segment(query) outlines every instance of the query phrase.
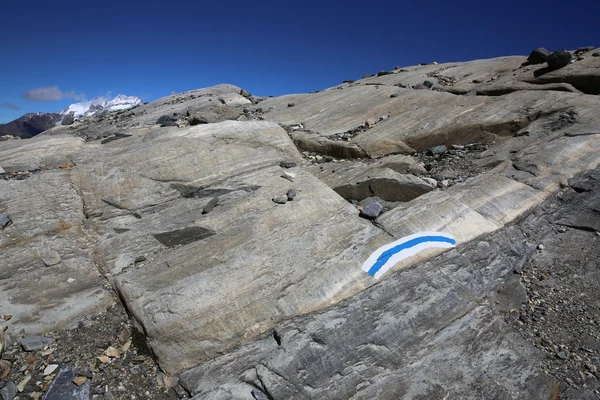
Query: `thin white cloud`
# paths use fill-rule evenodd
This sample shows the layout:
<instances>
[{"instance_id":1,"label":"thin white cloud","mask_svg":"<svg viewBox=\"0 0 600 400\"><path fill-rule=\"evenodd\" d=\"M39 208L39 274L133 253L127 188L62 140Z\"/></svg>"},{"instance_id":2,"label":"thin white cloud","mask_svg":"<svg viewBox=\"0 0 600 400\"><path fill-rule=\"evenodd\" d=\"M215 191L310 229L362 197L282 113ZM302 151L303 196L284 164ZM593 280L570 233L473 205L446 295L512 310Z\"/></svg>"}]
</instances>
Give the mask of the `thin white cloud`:
<instances>
[{"instance_id":1,"label":"thin white cloud","mask_svg":"<svg viewBox=\"0 0 600 400\"><path fill-rule=\"evenodd\" d=\"M65 99L74 99L80 101L85 100L85 95L76 93L72 90L69 92L64 92L57 86L53 86L49 87L42 87L31 89L25 93L20 96L26 100L35 101L55 101Z\"/></svg>"},{"instance_id":2,"label":"thin white cloud","mask_svg":"<svg viewBox=\"0 0 600 400\"><path fill-rule=\"evenodd\" d=\"M20 107L12 103L7 102L5 103L0 103L0 107L8 108L12 110L20 110Z\"/></svg>"}]
</instances>

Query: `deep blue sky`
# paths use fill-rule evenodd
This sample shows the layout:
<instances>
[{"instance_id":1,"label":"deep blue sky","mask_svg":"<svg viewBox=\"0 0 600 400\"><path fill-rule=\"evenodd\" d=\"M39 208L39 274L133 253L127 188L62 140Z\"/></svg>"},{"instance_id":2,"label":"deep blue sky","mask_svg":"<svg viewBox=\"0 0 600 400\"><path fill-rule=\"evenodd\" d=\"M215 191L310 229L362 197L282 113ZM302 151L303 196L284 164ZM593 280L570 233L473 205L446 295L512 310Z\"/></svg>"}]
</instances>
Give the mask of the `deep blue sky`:
<instances>
[{"instance_id":1,"label":"deep blue sky","mask_svg":"<svg viewBox=\"0 0 600 400\"><path fill-rule=\"evenodd\" d=\"M427 62L463 61L509 55L527 55L533 48L542 46L552 50L592 45L600 46L600 1L459 1L298 1L204 0L164 2L160 5L150 1L25 1L2 0L0 11L0 122L7 122L27 112L61 110L84 96L88 99L109 94L137 95L147 102L168 94L223 83L232 83L258 95L276 95L314 91L384 69ZM22 94L39 87L59 87L58 101L36 101L23 98Z\"/></svg>"}]
</instances>

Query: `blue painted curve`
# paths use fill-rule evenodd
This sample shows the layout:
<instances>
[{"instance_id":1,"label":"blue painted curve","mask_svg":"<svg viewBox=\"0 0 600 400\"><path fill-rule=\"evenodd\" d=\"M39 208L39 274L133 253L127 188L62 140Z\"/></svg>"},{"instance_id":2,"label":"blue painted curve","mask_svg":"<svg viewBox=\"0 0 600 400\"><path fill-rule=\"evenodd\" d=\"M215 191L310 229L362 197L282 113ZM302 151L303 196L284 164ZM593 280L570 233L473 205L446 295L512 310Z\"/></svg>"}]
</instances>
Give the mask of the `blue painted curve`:
<instances>
[{"instance_id":1,"label":"blue painted curve","mask_svg":"<svg viewBox=\"0 0 600 400\"><path fill-rule=\"evenodd\" d=\"M452 245L456 245L456 240L447 237L441 236L424 236L412 239L406 242L393 247L385 251L379 256L377 260L369 270L368 273L369 275L374 276L389 260L392 256L398 253L403 250L411 248L422 243L431 242L435 243L436 242L448 243Z\"/></svg>"}]
</instances>

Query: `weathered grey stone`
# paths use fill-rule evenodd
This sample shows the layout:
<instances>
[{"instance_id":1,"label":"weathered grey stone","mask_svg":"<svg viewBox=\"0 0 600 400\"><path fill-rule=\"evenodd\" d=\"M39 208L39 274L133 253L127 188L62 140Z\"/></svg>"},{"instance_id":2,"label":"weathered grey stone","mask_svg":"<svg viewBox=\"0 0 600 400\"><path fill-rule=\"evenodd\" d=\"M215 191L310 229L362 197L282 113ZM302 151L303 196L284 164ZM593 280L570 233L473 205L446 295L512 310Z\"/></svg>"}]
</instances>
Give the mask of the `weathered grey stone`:
<instances>
[{"instance_id":1,"label":"weathered grey stone","mask_svg":"<svg viewBox=\"0 0 600 400\"><path fill-rule=\"evenodd\" d=\"M296 146L301 150L331 156L335 158L351 159L360 158L367 158L367 153L360 147L353 143L345 141L332 140L322 136L299 131L292 132L291 136Z\"/></svg>"},{"instance_id":2,"label":"weathered grey stone","mask_svg":"<svg viewBox=\"0 0 600 400\"><path fill-rule=\"evenodd\" d=\"M0 228L4 228L10 224L12 222L10 218L7 214L0 214Z\"/></svg>"},{"instance_id":3,"label":"weathered grey stone","mask_svg":"<svg viewBox=\"0 0 600 400\"><path fill-rule=\"evenodd\" d=\"M235 120L242 115L241 111L229 105L224 104L217 106L212 106L208 107L196 112L190 113L189 117L187 118L192 126L194 125L210 123L216 123L221 122L227 120Z\"/></svg>"},{"instance_id":4,"label":"weathered grey stone","mask_svg":"<svg viewBox=\"0 0 600 400\"><path fill-rule=\"evenodd\" d=\"M205 214L211 211L218 203L219 199L218 197L213 197L204 207L202 213Z\"/></svg>"},{"instance_id":5,"label":"weathered grey stone","mask_svg":"<svg viewBox=\"0 0 600 400\"><path fill-rule=\"evenodd\" d=\"M167 115L162 115L156 122L156 124L163 126L174 126L178 125L176 123L171 116Z\"/></svg>"},{"instance_id":6,"label":"weathered grey stone","mask_svg":"<svg viewBox=\"0 0 600 400\"><path fill-rule=\"evenodd\" d=\"M354 199L359 201L375 195L386 201L409 201L432 190L430 185L414 175L408 174L401 174L387 167L379 168L373 168L368 164L357 162L348 162L346 163L338 163L325 166L315 166L308 168L312 173L336 191L339 195L348 200Z\"/></svg>"},{"instance_id":7,"label":"weathered grey stone","mask_svg":"<svg viewBox=\"0 0 600 400\"><path fill-rule=\"evenodd\" d=\"M3 400L13 400L16 396L18 392L17 385L12 381L8 381L0 390L0 398Z\"/></svg>"},{"instance_id":8,"label":"weathered grey stone","mask_svg":"<svg viewBox=\"0 0 600 400\"><path fill-rule=\"evenodd\" d=\"M430 147L427 151L427 153L430 155L439 155L443 154L447 152L447 147L443 145L438 145L440 146L436 146Z\"/></svg>"},{"instance_id":9,"label":"weathered grey stone","mask_svg":"<svg viewBox=\"0 0 600 400\"><path fill-rule=\"evenodd\" d=\"M50 385L43 399L46 400L88 400L92 399L91 380L88 379L86 382L79 386L71 381L78 376L76 369L69 367L62 367L57 375Z\"/></svg>"},{"instance_id":10,"label":"weathered grey stone","mask_svg":"<svg viewBox=\"0 0 600 400\"><path fill-rule=\"evenodd\" d=\"M293 201L296 196L297 193L296 192L294 189L289 189L287 193L287 200L289 201Z\"/></svg>"},{"instance_id":11,"label":"weathered grey stone","mask_svg":"<svg viewBox=\"0 0 600 400\"><path fill-rule=\"evenodd\" d=\"M268 396L264 393L261 391L257 389L252 389L251 393L254 399L257 400L269 400Z\"/></svg>"},{"instance_id":12,"label":"weathered grey stone","mask_svg":"<svg viewBox=\"0 0 600 400\"><path fill-rule=\"evenodd\" d=\"M61 124L64 125L72 125L74 121L74 116L71 114L66 114L62 120Z\"/></svg>"},{"instance_id":13,"label":"weathered grey stone","mask_svg":"<svg viewBox=\"0 0 600 400\"><path fill-rule=\"evenodd\" d=\"M279 195L272 198L272 201L278 204L286 204L288 200L288 196Z\"/></svg>"},{"instance_id":14,"label":"weathered grey stone","mask_svg":"<svg viewBox=\"0 0 600 400\"><path fill-rule=\"evenodd\" d=\"M296 162L290 161L284 161L280 163L280 166L283 168L292 168L297 167L298 164Z\"/></svg>"},{"instance_id":15,"label":"weathered grey stone","mask_svg":"<svg viewBox=\"0 0 600 400\"><path fill-rule=\"evenodd\" d=\"M55 339L51 338L42 336L28 336L21 339L20 343L24 351L35 351L40 350L53 343Z\"/></svg>"},{"instance_id":16,"label":"weathered grey stone","mask_svg":"<svg viewBox=\"0 0 600 400\"><path fill-rule=\"evenodd\" d=\"M198 226L192 226L167 232L154 234L153 237L165 246L170 247L192 243L209 237L215 234L214 232L208 229Z\"/></svg>"},{"instance_id":17,"label":"weathered grey stone","mask_svg":"<svg viewBox=\"0 0 600 400\"><path fill-rule=\"evenodd\" d=\"M360 202L359 205L361 207L360 212L360 216L369 219L373 219L377 218L383 209L383 206L379 203L379 198L375 197L370 197Z\"/></svg>"}]
</instances>

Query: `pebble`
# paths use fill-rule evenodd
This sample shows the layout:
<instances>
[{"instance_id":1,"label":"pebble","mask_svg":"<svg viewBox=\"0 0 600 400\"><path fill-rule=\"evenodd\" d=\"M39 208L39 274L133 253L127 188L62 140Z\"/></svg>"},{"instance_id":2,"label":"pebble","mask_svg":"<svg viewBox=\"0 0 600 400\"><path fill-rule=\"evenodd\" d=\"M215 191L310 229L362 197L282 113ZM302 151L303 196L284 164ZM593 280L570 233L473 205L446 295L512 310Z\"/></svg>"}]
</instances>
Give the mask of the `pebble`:
<instances>
[{"instance_id":1,"label":"pebble","mask_svg":"<svg viewBox=\"0 0 600 400\"><path fill-rule=\"evenodd\" d=\"M31 375L27 375L17 386L17 390L20 392L23 392L26 386L32 378L32 376Z\"/></svg>"},{"instance_id":2,"label":"pebble","mask_svg":"<svg viewBox=\"0 0 600 400\"><path fill-rule=\"evenodd\" d=\"M117 358L121 355L120 354L119 350L112 346L109 346L104 352L105 355L112 358Z\"/></svg>"},{"instance_id":3,"label":"pebble","mask_svg":"<svg viewBox=\"0 0 600 400\"><path fill-rule=\"evenodd\" d=\"M3 400L10 400L14 399L18 392L18 389L16 384L12 381L8 381L2 389L0 389L0 398Z\"/></svg>"},{"instance_id":4,"label":"pebble","mask_svg":"<svg viewBox=\"0 0 600 400\"><path fill-rule=\"evenodd\" d=\"M297 167L298 164L296 162L290 161L282 161L284 162L280 162L280 167L288 169L291 168Z\"/></svg>"},{"instance_id":5,"label":"pebble","mask_svg":"<svg viewBox=\"0 0 600 400\"><path fill-rule=\"evenodd\" d=\"M261 391L257 389L252 389L251 393L254 399L257 400L268 400L268 396L264 393Z\"/></svg>"},{"instance_id":6,"label":"pebble","mask_svg":"<svg viewBox=\"0 0 600 400\"><path fill-rule=\"evenodd\" d=\"M4 228L10 224L12 222L10 218L7 214L0 214L0 228Z\"/></svg>"},{"instance_id":7,"label":"pebble","mask_svg":"<svg viewBox=\"0 0 600 400\"><path fill-rule=\"evenodd\" d=\"M75 378L71 381L74 383L78 386L80 386L84 384L87 380L87 377L83 376L79 376Z\"/></svg>"},{"instance_id":8,"label":"pebble","mask_svg":"<svg viewBox=\"0 0 600 400\"><path fill-rule=\"evenodd\" d=\"M279 195L281 196L276 196L272 198L272 201L278 204L286 204L288 200L288 198L287 196L283 196Z\"/></svg>"},{"instance_id":9,"label":"pebble","mask_svg":"<svg viewBox=\"0 0 600 400\"><path fill-rule=\"evenodd\" d=\"M371 219L375 219L382 212L383 206L379 203L379 199L376 197L371 197L360 202L359 205L363 207L360 211L359 215L364 218Z\"/></svg>"},{"instance_id":10,"label":"pebble","mask_svg":"<svg viewBox=\"0 0 600 400\"><path fill-rule=\"evenodd\" d=\"M203 209L202 214L206 214L212 210L218 203L219 199L218 197L214 197L205 205Z\"/></svg>"},{"instance_id":11,"label":"pebble","mask_svg":"<svg viewBox=\"0 0 600 400\"><path fill-rule=\"evenodd\" d=\"M2 359L0 359L0 380L5 378L10 374L11 368L11 364L9 361Z\"/></svg>"},{"instance_id":12,"label":"pebble","mask_svg":"<svg viewBox=\"0 0 600 400\"><path fill-rule=\"evenodd\" d=\"M539 244L537 247L538 250L544 250L544 248L545 248L543 244Z\"/></svg>"},{"instance_id":13,"label":"pebble","mask_svg":"<svg viewBox=\"0 0 600 400\"><path fill-rule=\"evenodd\" d=\"M295 174L288 173L284 171L283 170L281 177L290 181L291 182L293 182L293 178L295 177Z\"/></svg>"},{"instance_id":14,"label":"pebble","mask_svg":"<svg viewBox=\"0 0 600 400\"><path fill-rule=\"evenodd\" d=\"M444 145L438 145L440 146L435 146L431 147L427 150L427 154L432 155L434 155L443 154L447 152L447 147Z\"/></svg>"},{"instance_id":15,"label":"pebble","mask_svg":"<svg viewBox=\"0 0 600 400\"><path fill-rule=\"evenodd\" d=\"M287 200L289 201L293 201L296 195L296 191L293 189L289 189L287 193Z\"/></svg>"},{"instance_id":16,"label":"pebble","mask_svg":"<svg viewBox=\"0 0 600 400\"><path fill-rule=\"evenodd\" d=\"M46 337L40 336L28 336L30 337L25 337L21 339L20 343L23 349L28 352L40 350L54 342L54 339Z\"/></svg>"},{"instance_id":17,"label":"pebble","mask_svg":"<svg viewBox=\"0 0 600 400\"><path fill-rule=\"evenodd\" d=\"M43 374L45 376L52 374L58 368L58 364L50 364L44 369Z\"/></svg>"}]
</instances>

